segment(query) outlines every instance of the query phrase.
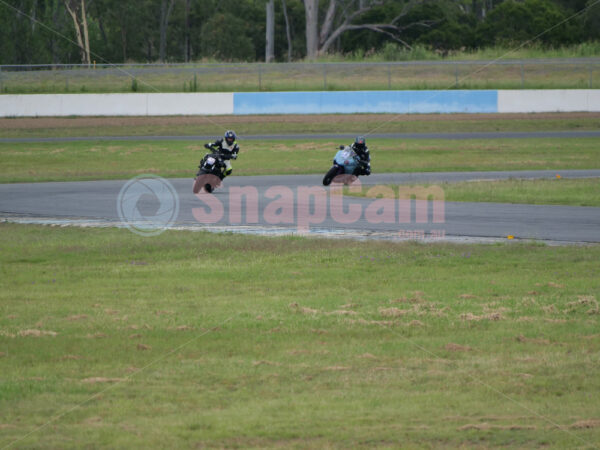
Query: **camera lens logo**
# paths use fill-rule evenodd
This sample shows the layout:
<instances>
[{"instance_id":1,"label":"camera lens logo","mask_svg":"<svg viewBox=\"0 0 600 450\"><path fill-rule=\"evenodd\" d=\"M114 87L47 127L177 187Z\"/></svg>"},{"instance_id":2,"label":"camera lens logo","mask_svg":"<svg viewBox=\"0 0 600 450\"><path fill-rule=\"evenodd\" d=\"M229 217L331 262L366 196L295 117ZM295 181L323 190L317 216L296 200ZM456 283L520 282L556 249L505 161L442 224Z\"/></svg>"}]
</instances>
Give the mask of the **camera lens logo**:
<instances>
[{"instance_id":1,"label":"camera lens logo","mask_svg":"<svg viewBox=\"0 0 600 450\"><path fill-rule=\"evenodd\" d=\"M169 227L177 219L179 212L179 198L173 186L164 178L153 175L140 175L128 181L122 188L117 199L117 208L119 217L122 223L134 233L144 236L154 236L159 234Z\"/></svg>"}]
</instances>

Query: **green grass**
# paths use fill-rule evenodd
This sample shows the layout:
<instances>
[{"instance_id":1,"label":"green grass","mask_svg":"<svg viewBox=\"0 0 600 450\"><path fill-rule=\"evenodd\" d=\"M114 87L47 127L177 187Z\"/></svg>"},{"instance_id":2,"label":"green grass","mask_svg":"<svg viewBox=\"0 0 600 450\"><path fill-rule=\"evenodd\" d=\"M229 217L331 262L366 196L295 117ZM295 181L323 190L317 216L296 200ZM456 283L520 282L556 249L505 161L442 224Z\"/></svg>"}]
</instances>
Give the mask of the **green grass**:
<instances>
[{"instance_id":1,"label":"green grass","mask_svg":"<svg viewBox=\"0 0 600 450\"><path fill-rule=\"evenodd\" d=\"M458 202L489 202L523 204L567 205L600 207L600 178L578 179L565 179L557 177L553 180L534 180L512 179L497 181L488 181L445 183L436 184L443 198L435 198L439 200ZM351 192L345 186L343 194L354 196L370 196L374 195L383 196L383 192L372 191L368 193L371 188L365 188L360 192ZM391 198L399 198L399 188L407 187L400 185L386 185ZM426 184L420 187L431 187ZM377 191L382 187L376 187Z\"/></svg>"},{"instance_id":2,"label":"green grass","mask_svg":"<svg viewBox=\"0 0 600 450\"><path fill-rule=\"evenodd\" d=\"M0 447L17 441L14 448L251 447L462 447L591 448L600 438L600 341L598 316L600 246L548 247L531 243L462 246L446 244L359 242L301 238L274 238L171 231L153 238L142 238L125 230L60 228L0 224Z\"/></svg>"},{"instance_id":3,"label":"green grass","mask_svg":"<svg viewBox=\"0 0 600 450\"><path fill-rule=\"evenodd\" d=\"M27 138L115 136L168 136L221 135L225 129L233 128L244 143L244 136L255 135L309 133L364 134L368 132L379 133L429 133L566 131L600 130L600 113L558 114L443 114L425 115L389 114L325 115L313 116L224 116L202 117L92 118L77 118L23 119L12 118L0 119L0 138Z\"/></svg>"},{"instance_id":4,"label":"green grass","mask_svg":"<svg viewBox=\"0 0 600 450\"><path fill-rule=\"evenodd\" d=\"M5 71L0 79L0 92L6 94L140 92L213 92L278 91L433 89L513 89L599 88L600 84L600 67L585 61L570 63L559 61L553 64L552 59L563 58L589 58L599 55L600 43L586 43L578 46L549 49L533 46L516 50L500 47L490 48L473 52L460 51L449 53L445 59L438 53L419 46L408 52L393 43L377 54L366 54L362 51L351 54L330 55L319 59L316 64L306 63L296 64L260 63L238 64L208 64L201 62L165 67L155 66L145 67L135 66L82 68L71 70L43 70L15 72ZM440 65L399 65L393 63L424 60L440 61ZM489 61L504 62L509 59L523 61L512 64L490 64ZM442 64L448 60L462 63L458 65ZM541 64L535 64L535 59L551 60ZM351 64L367 62L374 65ZM324 63L351 63L337 65Z\"/></svg>"},{"instance_id":5,"label":"green grass","mask_svg":"<svg viewBox=\"0 0 600 450\"><path fill-rule=\"evenodd\" d=\"M0 182L63 181L113 179L122 179L145 173L152 173L167 177L193 177L199 160L205 151L201 142L163 141L154 142L100 141L89 140L81 142L0 144ZM594 138L574 139L511 139L489 140L414 140L370 139L374 173L395 172L553 169L559 170L600 168L600 150ZM240 141L242 149L238 160L233 163L235 175L259 175L325 173L339 143L325 140L292 140L288 141Z\"/></svg>"}]
</instances>

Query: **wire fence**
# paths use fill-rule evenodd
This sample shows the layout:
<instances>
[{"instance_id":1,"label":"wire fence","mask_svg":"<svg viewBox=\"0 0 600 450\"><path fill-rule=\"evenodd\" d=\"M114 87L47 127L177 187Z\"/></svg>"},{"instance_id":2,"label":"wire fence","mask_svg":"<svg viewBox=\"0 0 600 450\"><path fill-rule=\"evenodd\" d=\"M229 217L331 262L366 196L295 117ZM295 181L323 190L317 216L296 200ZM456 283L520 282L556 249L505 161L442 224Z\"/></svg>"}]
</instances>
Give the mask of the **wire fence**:
<instances>
[{"instance_id":1,"label":"wire fence","mask_svg":"<svg viewBox=\"0 0 600 450\"><path fill-rule=\"evenodd\" d=\"M566 59L537 59L490 61L429 61L366 63L312 63L190 64L60 65L0 65L0 93L5 93L150 92L243 92L266 91L325 91L459 89L569 89L600 88L600 58L571 58Z\"/></svg>"}]
</instances>

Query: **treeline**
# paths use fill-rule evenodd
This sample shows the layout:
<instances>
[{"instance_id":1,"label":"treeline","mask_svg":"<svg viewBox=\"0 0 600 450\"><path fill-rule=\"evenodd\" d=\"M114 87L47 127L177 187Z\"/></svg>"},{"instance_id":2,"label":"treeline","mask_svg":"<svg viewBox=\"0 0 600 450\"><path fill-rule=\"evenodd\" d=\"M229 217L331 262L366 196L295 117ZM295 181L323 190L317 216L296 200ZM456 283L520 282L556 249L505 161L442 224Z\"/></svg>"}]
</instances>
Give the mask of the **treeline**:
<instances>
[{"instance_id":1,"label":"treeline","mask_svg":"<svg viewBox=\"0 0 600 450\"><path fill-rule=\"evenodd\" d=\"M600 3L596 0L132 0L0 0L0 64L29 64L153 62L226 61L293 61L316 58L326 54L366 54L383 51L391 60L398 51L409 51L415 47L426 48L444 55L456 50L479 50L494 46L516 47L526 44L555 48L600 40Z\"/></svg>"}]
</instances>

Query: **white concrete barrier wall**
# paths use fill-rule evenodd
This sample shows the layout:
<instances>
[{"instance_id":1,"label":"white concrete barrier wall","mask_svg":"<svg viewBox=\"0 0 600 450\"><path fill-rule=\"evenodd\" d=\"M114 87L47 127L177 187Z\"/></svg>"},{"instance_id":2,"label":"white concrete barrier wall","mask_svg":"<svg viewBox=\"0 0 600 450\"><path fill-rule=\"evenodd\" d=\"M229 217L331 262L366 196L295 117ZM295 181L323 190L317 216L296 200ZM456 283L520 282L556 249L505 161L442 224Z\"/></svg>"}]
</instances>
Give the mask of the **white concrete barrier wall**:
<instances>
[{"instance_id":1,"label":"white concrete barrier wall","mask_svg":"<svg viewBox=\"0 0 600 450\"><path fill-rule=\"evenodd\" d=\"M298 113L316 114L322 112L317 108L310 108L313 97L332 96L336 99L328 105L327 113L348 113L356 111L351 107L357 98L370 105L378 103L369 101L370 93L365 92L358 96L351 92L324 93L314 92L289 93L187 93L71 94L0 95L0 117L77 116L141 116L254 114L268 111L275 114ZM409 102L395 101L393 109L367 112L398 113L496 112L502 113L567 112L600 112L600 90L499 90L495 91L466 91L469 101L467 106L464 92L442 91L435 98L447 98L445 102L439 102L420 109ZM288 94L295 99L295 109L285 103L286 108L273 112L272 100ZM391 91L386 95L400 99L412 96L411 91ZM374 91L373 98L387 94L383 91ZM423 95L422 91L414 91L416 95ZM454 105L450 110L448 104Z\"/></svg>"},{"instance_id":2,"label":"white concrete barrier wall","mask_svg":"<svg viewBox=\"0 0 600 450\"><path fill-rule=\"evenodd\" d=\"M185 93L163 94L132 94L53 94L19 95L0 95L0 117L72 116L133 116L192 115L224 115L233 114L233 93Z\"/></svg>"},{"instance_id":3,"label":"white concrete barrier wall","mask_svg":"<svg viewBox=\"0 0 600 450\"><path fill-rule=\"evenodd\" d=\"M498 90L498 113L567 112L596 112L600 111L600 90Z\"/></svg>"}]
</instances>

